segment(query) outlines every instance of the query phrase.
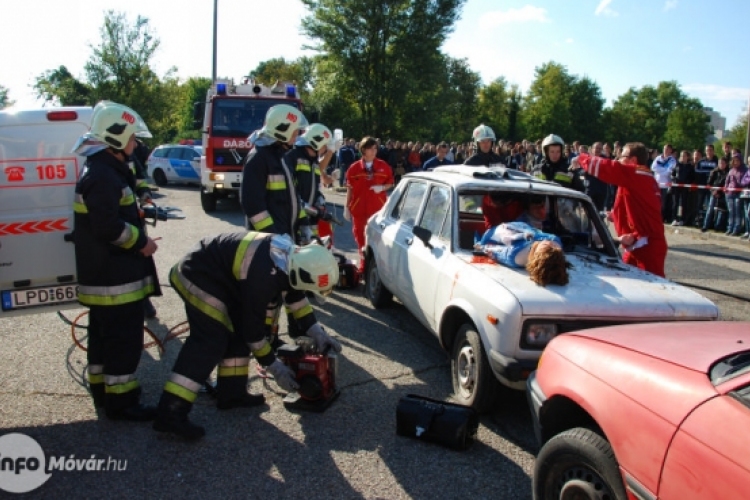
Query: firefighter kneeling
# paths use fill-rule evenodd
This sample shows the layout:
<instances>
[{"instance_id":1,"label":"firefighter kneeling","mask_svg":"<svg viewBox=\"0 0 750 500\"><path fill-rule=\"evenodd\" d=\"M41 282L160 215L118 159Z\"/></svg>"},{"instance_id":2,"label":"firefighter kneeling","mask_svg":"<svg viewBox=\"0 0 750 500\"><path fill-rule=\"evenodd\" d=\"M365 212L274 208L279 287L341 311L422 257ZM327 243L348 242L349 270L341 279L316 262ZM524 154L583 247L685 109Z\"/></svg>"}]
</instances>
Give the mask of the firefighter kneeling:
<instances>
[{"instance_id":1,"label":"firefighter kneeling","mask_svg":"<svg viewBox=\"0 0 750 500\"><path fill-rule=\"evenodd\" d=\"M171 269L170 281L184 302L191 331L176 361L159 403L154 429L160 432L170 432L186 439L198 439L205 434L204 428L189 422L188 414L202 384L209 376L214 367L218 365L217 390L217 406L221 409L255 406L264 403L264 396L247 394L249 356L250 352L283 389L291 392L298 388L293 371L277 359L267 338L271 319L270 314L281 299L287 305L301 329L314 340L320 352L330 349L341 352L340 343L328 336L316 319L304 292L312 292L321 297L327 296L338 281L338 266L332 254L320 245L295 246L289 236L255 232L222 234L203 240Z\"/></svg>"}]
</instances>

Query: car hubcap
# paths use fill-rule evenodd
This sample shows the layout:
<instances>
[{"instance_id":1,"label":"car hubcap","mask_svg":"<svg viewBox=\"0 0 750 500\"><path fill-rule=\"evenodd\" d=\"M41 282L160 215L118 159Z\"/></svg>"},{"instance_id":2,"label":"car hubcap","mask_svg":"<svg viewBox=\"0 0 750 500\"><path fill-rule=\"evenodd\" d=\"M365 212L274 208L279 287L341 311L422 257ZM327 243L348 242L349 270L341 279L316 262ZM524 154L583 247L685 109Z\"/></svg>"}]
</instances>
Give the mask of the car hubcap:
<instances>
[{"instance_id":1,"label":"car hubcap","mask_svg":"<svg viewBox=\"0 0 750 500\"><path fill-rule=\"evenodd\" d=\"M474 357L474 351L470 345L464 345L458 353L457 366L457 376L460 387L464 396L467 397L473 393L476 381L476 365Z\"/></svg>"},{"instance_id":2,"label":"car hubcap","mask_svg":"<svg viewBox=\"0 0 750 500\"><path fill-rule=\"evenodd\" d=\"M608 486L601 478L598 474L587 468L581 467L574 467L566 470L560 479L558 486L559 494L555 497L561 500L610 500L615 498Z\"/></svg>"}]
</instances>

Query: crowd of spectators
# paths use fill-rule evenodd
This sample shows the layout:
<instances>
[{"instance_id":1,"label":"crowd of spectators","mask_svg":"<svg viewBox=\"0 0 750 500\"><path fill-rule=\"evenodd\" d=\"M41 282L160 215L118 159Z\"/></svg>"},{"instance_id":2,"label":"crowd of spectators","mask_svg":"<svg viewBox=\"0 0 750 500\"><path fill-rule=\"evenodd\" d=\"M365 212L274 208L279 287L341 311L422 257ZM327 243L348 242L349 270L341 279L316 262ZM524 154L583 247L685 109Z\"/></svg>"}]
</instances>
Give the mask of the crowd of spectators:
<instances>
[{"instance_id":1,"label":"crowd of spectators","mask_svg":"<svg viewBox=\"0 0 750 500\"><path fill-rule=\"evenodd\" d=\"M665 223L677 226L687 225L701 227L703 231L714 230L748 239L750 235L750 172L739 151L729 142L723 142L723 157L715 154L713 144L708 144L704 150L676 150L669 144L665 144L661 150L649 149L650 167L660 187L662 203L662 217ZM377 156L392 167L396 184L405 173L431 169L438 165L462 164L475 153L476 143L441 142L437 143L388 140L382 144L379 139ZM493 153L500 157L504 166L531 173L543 160L542 139L535 141L524 140L519 142L498 140L493 145ZM617 188L584 173L572 187L588 194L600 211L612 210ZM623 145L619 143L596 142L588 146L574 141L564 145L564 159L568 162L581 153L612 159L619 159ZM361 157L354 139L347 139L339 152L338 167L341 171L338 185L343 186L344 174L349 165Z\"/></svg>"}]
</instances>

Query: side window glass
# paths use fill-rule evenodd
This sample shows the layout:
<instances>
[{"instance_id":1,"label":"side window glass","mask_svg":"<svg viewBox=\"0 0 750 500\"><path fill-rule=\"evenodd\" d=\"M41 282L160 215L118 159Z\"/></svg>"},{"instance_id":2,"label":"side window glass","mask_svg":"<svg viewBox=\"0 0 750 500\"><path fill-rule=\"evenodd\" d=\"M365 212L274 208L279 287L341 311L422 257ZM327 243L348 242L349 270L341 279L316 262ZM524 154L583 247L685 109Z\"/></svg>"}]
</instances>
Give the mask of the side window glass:
<instances>
[{"instance_id":1,"label":"side window glass","mask_svg":"<svg viewBox=\"0 0 750 500\"><path fill-rule=\"evenodd\" d=\"M450 204L450 193L449 189L443 186L434 186L430 191L420 225L426 229L430 230L433 235L441 236L442 230L446 220L446 216L449 212Z\"/></svg>"},{"instance_id":2,"label":"side window glass","mask_svg":"<svg viewBox=\"0 0 750 500\"><path fill-rule=\"evenodd\" d=\"M392 216L410 227L414 225L427 187L425 183L421 182L412 181L406 189L402 198L397 205L392 214Z\"/></svg>"},{"instance_id":3,"label":"side window glass","mask_svg":"<svg viewBox=\"0 0 750 500\"><path fill-rule=\"evenodd\" d=\"M182 157L182 148L170 148L167 156L172 159L181 159Z\"/></svg>"},{"instance_id":4,"label":"side window glass","mask_svg":"<svg viewBox=\"0 0 750 500\"><path fill-rule=\"evenodd\" d=\"M154 151L153 156L159 158L161 158L166 157L169 150L169 148L161 148L163 149L158 149Z\"/></svg>"}]
</instances>

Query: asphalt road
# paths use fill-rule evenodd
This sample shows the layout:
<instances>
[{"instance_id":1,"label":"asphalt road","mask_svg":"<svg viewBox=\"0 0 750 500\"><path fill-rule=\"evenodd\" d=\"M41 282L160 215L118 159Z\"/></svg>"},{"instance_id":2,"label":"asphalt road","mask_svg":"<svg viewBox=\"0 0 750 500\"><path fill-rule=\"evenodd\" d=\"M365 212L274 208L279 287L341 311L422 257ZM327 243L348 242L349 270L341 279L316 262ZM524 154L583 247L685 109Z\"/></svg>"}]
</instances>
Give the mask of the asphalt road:
<instances>
[{"instance_id":1,"label":"asphalt road","mask_svg":"<svg viewBox=\"0 0 750 500\"><path fill-rule=\"evenodd\" d=\"M385 310L373 310L359 290L337 291L326 304L315 308L319 319L345 346L339 361L340 396L325 413L295 413L285 410L276 386L257 377L251 368L252 389L266 394L267 404L260 408L218 412L208 394L200 395L190 418L207 428L207 437L192 445L158 435L146 424L111 422L98 416L81 382L85 375L86 355L71 341L71 329L52 313L0 320L0 433L21 432L36 439L48 457L116 459L122 471L55 471L41 487L26 495L33 497L175 497L274 498L284 496L312 498L529 498L536 443L523 393L507 393L491 414L482 417L477 442L469 451L459 452L395 436L395 409L400 396L411 393L448 400L452 392L448 359L432 336L398 303ZM750 299L750 244L711 238L682 228L676 235L669 231L668 278ZM195 187L161 188L157 202L182 208L188 219L160 222L150 233L161 238L156 256L161 282L166 284L168 269L202 236L243 228L238 204L230 199L215 214L203 214ZM153 347L145 350L138 373L147 402L155 404L182 342L178 339L167 343L164 355ZM159 315L146 323L160 339L185 320L183 305L171 288L164 287L164 296L154 300ZM723 319L750 320L748 303L710 291L704 293L719 304ZM354 257L355 246L348 226L336 230L335 245ZM340 203L342 196L328 191L329 200ZM71 319L83 310L68 310L63 313Z\"/></svg>"}]
</instances>

